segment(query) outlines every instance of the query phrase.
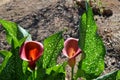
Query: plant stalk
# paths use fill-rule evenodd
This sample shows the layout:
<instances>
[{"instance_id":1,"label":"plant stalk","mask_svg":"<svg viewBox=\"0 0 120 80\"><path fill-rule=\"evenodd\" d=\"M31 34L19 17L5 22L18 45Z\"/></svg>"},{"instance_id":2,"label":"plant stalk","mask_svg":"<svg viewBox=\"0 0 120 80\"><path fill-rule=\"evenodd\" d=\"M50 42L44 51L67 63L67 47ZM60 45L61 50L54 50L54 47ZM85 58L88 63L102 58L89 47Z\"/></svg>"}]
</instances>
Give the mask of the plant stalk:
<instances>
[{"instance_id":1,"label":"plant stalk","mask_svg":"<svg viewBox=\"0 0 120 80\"><path fill-rule=\"evenodd\" d=\"M71 80L74 80L73 75L74 77L74 67L70 67L72 68L71 75Z\"/></svg>"},{"instance_id":2,"label":"plant stalk","mask_svg":"<svg viewBox=\"0 0 120 80\"><path fill-rule=\"evenodd\" d=\"M32 80L35 80L36 76L36 70L32 72Z\"/></svg>"}]
</instances>

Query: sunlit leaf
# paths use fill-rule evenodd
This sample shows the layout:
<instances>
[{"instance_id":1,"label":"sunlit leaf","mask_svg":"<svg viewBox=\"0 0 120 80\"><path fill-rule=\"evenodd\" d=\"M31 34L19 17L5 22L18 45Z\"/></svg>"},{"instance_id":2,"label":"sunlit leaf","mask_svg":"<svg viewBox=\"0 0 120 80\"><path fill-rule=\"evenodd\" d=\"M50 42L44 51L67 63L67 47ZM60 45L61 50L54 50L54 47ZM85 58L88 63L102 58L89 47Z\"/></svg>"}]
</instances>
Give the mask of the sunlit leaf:
<instances>
[{"instance_id":1,"label":"sunlit leaf","mask_svg":"<svg viewBox=\"0 0 120 80\"><path fill-rule=\"evenodd\" d=\"M120 80L120 70L118 70L116 78L118 80Z\"/></svg>"},{"instance_id":2,"label":"sunlit leaf","mask_svg":"<svg viewBox=\"0 0 120 80\"><path fill-rule=\"evenodd\" d=\"M96 24L94 20L94 16L93 15L92 10L88 4L88 8L86 12L86 13L83 14L80 21L80 32L79 45L82 50L83 54L82 52L82 58L81 62L80 62L78 67L79 67L77 74L77 76L81 77L85 77L90 80L90 79L94 78L98 76L103 72L104 68L104 57L106 52L105 49L104 45L101 39L97 33L97 28Z\"/></svg>"},{"instance_id":3,"label":"sunlit leaf","mask_svg":"<svg viewBox=\"0 0 120 80\"><path fill-rule=\"evenodd\" d=\"M14 80L18 79L16 80L21 80L25 79L26 80L30 74L27 70L27 66L28 67L26 62L22 61L19 56L19 48L26 39L29 40L31 40L31 37L29 33L24 29L18 25L16 23L4 20L1 20L0 18L0 23L5 30L6 34L6 37L9 44L11 44L11 57L9 57L9 61L8 58L6 57L7 59L5 59L6 61L4 62L3 60L3 62L5 65L1 67L3 69L0 69L1 71L0 76L0 80L10 80L8 79L13 80ZM10 55L5 55L8 56ZM16 76L13 76L14 75Z\"/></svg>"},{"instance_id":4,"label":"sunlit leaf","mask_svg":"<svg viewBox=\"0 0 120 80\"><path fill-rule=\"evenodd\" d=\"M15 46L16 48L19 44L17 37L17 34L16 33L18 32L17 28L17 24L13 22L8 21L0 19L0 25L1 23L6 32L6 35L8 43L11 44L12 40L11 42L12 39L16 45Z\"/></svg>"},{"instance_id":5,"label":"sunlit leaf","mask_svg":"<svg viewBox=\"0 0 120 80\"><path fill-rule=\"evenodd\" d=\"M22 66L23 73L25 74L28 68L28 62L27 61L23 61Z\"/></svg>"},{"instance_id":6,"label":"sunlit leaf","mask_svg":"<svg viewBox=\"0 0 120 80\"><path fill-rule=\"evenodd\" d=\"M26 37L27 40L32 40L31 37L31 35L24 29L17 24L13 22L8 21L0 19L0 23L5 30L6 31L6 35L8 43L11 44L11 41L12 39L15 45L14 47L16 48L17 47L21 45L22 41L24 42L25 39L22 39Z\"/></svg>"},{"instance_id":7,"label":"sunlit leaf","mask_svg":"<svg viewBox=\"0 0 120 80\"><path fill-rule=\"evenodd\" d=\"M58 53L59 55L63 47L63 43L64 41L62 36L62 32L57 32L59 33L54 34L46 39L44 41L44 47L43 60L43 67L46 68L50 68L51 66L55 66L56 64L57 59L58 55Z\"/></svg>"}]
</instances>

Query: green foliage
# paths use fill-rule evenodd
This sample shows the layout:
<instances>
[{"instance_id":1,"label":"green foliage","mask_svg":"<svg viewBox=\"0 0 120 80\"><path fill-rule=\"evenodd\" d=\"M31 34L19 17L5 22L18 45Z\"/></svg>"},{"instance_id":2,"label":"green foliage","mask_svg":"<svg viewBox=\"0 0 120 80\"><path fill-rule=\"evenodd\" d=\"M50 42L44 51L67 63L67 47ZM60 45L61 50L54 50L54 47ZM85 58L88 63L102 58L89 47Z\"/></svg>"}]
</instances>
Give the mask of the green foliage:
<instances>
[{"instance_id":1,"label":"green foliage","mask_svg":"<svg viewBox=\"0 0 120 80\"><path fill-rule=\"evenodd\" d=\"M28 62L27 61L23 61L22 66L23 73L26 74L26 72L28 69L27 65L28 67Z\"/></svg>"},{"instance_id":2,"label":"green foliage","mask_svg":"<svg viewBox=\"0 0 120 80\"><path fill-rule=\"evenodd\" d=\"M37 62L37 68L34 70L30 70L32 69L28 68L28 62L21 60L19 54L19 49L25 40L29 41L32 40L31 35L24 29L17 24L16 23L0 19L0 23L5 30L6 32L6 37L7 41L11 46L11 51L6 51L4 50L0 51L0 57L1 55L4 59L2 63L1 65L0 63L0 80L65 80L65 74L66 76L65 69L67 63L65 62L61 64L57 64L57 60L59 53L61 53L63 46L64 40L62 36L62 31L57 33L50 36L44 40L44 52L42 56ZM120 78L120 70L117 70L115 71L99 77L98 76L103 72L104 68L104 64L105 48L103 43L101 39L97 33L97 28L92 11L92 10L88 4L87 3L86 10L87 8L86 13L83 14L80 21L79 31L80 35L79 40L79 46L82 50L82 58L80 62L79 61L78 69L77 73L75 77L75 80L78 78L82 78L88 80L119 80Z\"/></svg>"},{"instance_id":3,"label":"green foliage","mask_svg":"<svg viewBox=\"0 0 120 80\"><path fill-rule=\"evenodd\" d=\"M64 64L59 64L47 69L46 72L49 76L53 70L54 71L58 73L65 73L65 70L64 69L66 65L66 63L62 63Z\"/></svg>"},{"instance_id":4,"label":"green foliage","mask_svg":"<svg viewBox=\"0 0 120 80\"><path fill-rule=\"evenodd\" d=\"M13 22L2 20L0 20L0 25L1 23L6 32L6 35L8 43L11 44L12 40L14 41L14 44L16 44L15 47L19 46L19 42L17 41L20 39L16 39L20 37L17 36L18 29L17 31L17 24Z\"/></svg>"},{"instance_id":5,"label":"green foliage","mask_svg":"<svg viewBox=\"0 0 120 80\"><path fill-rule=\"evenodd\" d=\"M2 20L0 20L0 25L1 23L6 32L6 35L8 43L11 44L11 52L5 51L0 51L0 53L4 59L4 60L0 66L0 80L10 80L8 79L15 80L42 80L46 79L47 80L51 79L53 80L57 78L60 78L57 80L64 80L65 78L65 74L64 69L65 65L57 65L56 63L58 55L62 49L63 47L63 43L64 41L62 37L62 32L57 33L51 36L44 40L44 48L45 48L43 57L37 62L38 69L33 71L29 70L28 66L28 62L21 60L19 56L19 49L21 45L22 45L25 40L32 40L31 37L31 35L24 29L15 23L13 22ZM44 69L45 68L47 69Z\"/></svg>"},{"instance_id":6,"label":"green foliage","mask_svg":"<svg viewBox=\"0 0 120 80\"><path fill-rule=\"evenodd\" d=\"M27 68L27 63L26 66L20 58L19 55L19 48L26 39L31 39L29 33L21 27L18 25L16 23L4 20L1 20L0 18L0 24L2 24L2 26L5 30L8 43L11 44L11 52L5 51L0 51L0 54L5 56L1 56L4 57L5 57L3 62L2 63L0 67L1 68L0 71L0 80L11 80L9 79L14 80L25 80L28 78L24 75L26 75L25 70L24 72L24 74L22 70L24 70ZM22 64L23 64L24 64L23 66Z\"/></svg>"},{"instance_id":7,"label":"green foliage","mask_svg":"<svg viewBox=\"0 0 120 80\"><path fill-rule=\"evenodd\" d=\"M120 76L119 73L120 73L120 70L117 70L109 73L110 73L106 74L105 75L101 76L93 80L119 80L120 79ZM118 77L119 76L119 77Z\"/></svg>"},{"instance_id":8,"label":"green foliage","mask_svg":"<svg viewBox=\"0 0 120 80\"><path fill-rule=\"evenodd\" d=\"M83 14L80 21L80 32L79 45L83 52L82 55L82 59L79 64L78 68L79 68L77 73L77 77L84 77L88 80L89 80L98 76L103 72L104 68L104 56L106 51L105 50L104 44L103 43L99 36L98 34L97 36L97 28L96 24L94 20L94 16L93 15L92 10L88 4L86 13Z\"/></svg>"},{"instance_id":9,"label":"green foliage","mask_svg":"<svg viewBox=\"0 0 120 80\"><path fill-rule=\"evenodd\" d=\"M12 54L11 52L7 51L0 51L0 55L4 58L4 60L0 66L0 74L1 72L5 67L8 61Z\"/></svg>"},{"instance_id":10,"label":"green foliage","mask_svg":"<svg viewBox=\"0 0 120 80\"><path fill-rule=\"evenodd\" d=\"M0 80L7 80L11 79L12 80L17 80L15 79L19 80L23 80L22 79L24 76L23 75L22 68L21 63L22 65L22 61L19 56L18 51L19 50L15 49L13 55L11 56L6 64L6 65L2 71L1 70L0 76ZM21 77L22 75L23 77Z\"/></svg>"},{"instance_id":11,"label":"green foliage","mask_svg":"<svg viewBox=\"0 0 120 80\"><path fill-rule=\"evenodd\" d=\"M44 40L44 52L42 57L38 60L37 65L38 69L37 72L37 76L36 80L40 79L43 80L51 80L49 79L53 80L57 80L55 79L60 80L64 80L65 78L65 69L64 71L66 64L67 63L59 64L55 63L57 62L57 58L61 51L63 47L63 41L64 41L62 36L62 32L57 32L59 33L56 33L50 36Z\"/></svg>"},{"instance_id":12,"label":"green foliage","mask_svg":"<svg viewBox=\"0 0 120 80\"><path fill-rule=\"evenodd\" d=\"M120 70L118 70L116 78L118 80L120 80Z\"/></svg>"},{"instance_id":13,"label":"green foliage","mask_svg":"<svg viewBox=\"0 0 120 80\"><path fill-rule=\"evenodd\" d=\"M46 71L47 75L50 75L47 77L50 77L46 79L49 80L49 78L52 80L57 80L55 79L60 80L64 80L65 78L65 69L66 63L62 63L64 64L59 64L47 69Z\"/></svg>"},{"instance_id":14,"label":"green foliage","mask_svg":"<svg viewBox=\"0 0 120 80\"><path fill-rule=\"evenodd\" d=\"M0 24L2 24L2 27L5 29L6 33L7 41L9 44L13 44L11 43L12 41L12 39L15 45L15 48L19 46L20 46L22 45L18 43L21 42L19 43L24 42L25 39L23 39L27 37L27 41L28 39L31 40L31 37L29 33L24 29L18 25L16 23L4 20L0 19Z\"/></svg>"},{"instance_id":15,"label":"green foliage","mask_svg":"<svg viewBox=\"0 0 120 80\"><path fill-rule=\"evenodd\" d=\"M64 41L62 36L62 32L58 32L58 33L52 35L46 39L44 41L44 47L43 60L43 67L45 68L49 68L56 65L56 61L57 61L58 54L60 54L61 50L62 50Z\"/></svg>"},{"instance_id":16,"label":"green foliage","mask_svg":"<svg viewBox=\"0 0 120 80\"><path fill-rule=\"evenodd\" d=\"M18 42L23 42L26 40L27 41L31 41L32 39L30 34L24 29L19 25L17 26L18 28L18 33L17 31L19 37L21 34L20 41ZM18 37L18 39L19 39L19 38ZM21 40L21 38L22 38L22 39ZM25 40L24 39L25 37Z\"/></svg>"}]
</instances>

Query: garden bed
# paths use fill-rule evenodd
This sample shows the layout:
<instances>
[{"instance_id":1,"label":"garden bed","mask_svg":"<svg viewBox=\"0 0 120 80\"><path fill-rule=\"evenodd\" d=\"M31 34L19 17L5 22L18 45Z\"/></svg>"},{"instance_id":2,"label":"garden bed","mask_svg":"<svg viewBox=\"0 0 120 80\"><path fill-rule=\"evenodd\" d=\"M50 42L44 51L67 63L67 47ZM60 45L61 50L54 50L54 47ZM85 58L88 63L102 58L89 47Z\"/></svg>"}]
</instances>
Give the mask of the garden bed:
<instances>
[{"instance_id":1,"label":"garden bed","mask_svg":"<svg viewBox=\"0 0 120 80\"><path fill-rule=\"evenodd\" d=\"M1 4L0 9L0 18L16 22L29 31L31 34L33 38L33 40L42 42L45 38L54 33L60 31L64 29L66 29L66 32L64 32L64 39L71 37L78 38L78 33L79 17L84 10L82 8L80 13L77 8L76 9L73 3L68 0L51 0L45 1L41 0L23 0L25 1L17 0L11 0L11 2L5 4ZM104 74L117 69L120 69L120 13L120 1L118 0L112 0L110 1L106 0L102 0L103 6L107 9L108 9L112 10L113 14L111 16L107 17L99 16L100 15L95 15L95 19L97 23L98 27L98 32L99 34L102 38L106 47L106 53L107 51L105 58L105 69ZM2 28L1 26L0 29L0 50L4 49L8 49L10 48L8 44L6 43L5 38L5 33ZM62 62L64 59L65 58L61 56L60 58L60 62ZM69 80L69 74L67 77L68 77ZM69 69L69 68L70 67L66 68Z\"/></svg>"}]
</instances>

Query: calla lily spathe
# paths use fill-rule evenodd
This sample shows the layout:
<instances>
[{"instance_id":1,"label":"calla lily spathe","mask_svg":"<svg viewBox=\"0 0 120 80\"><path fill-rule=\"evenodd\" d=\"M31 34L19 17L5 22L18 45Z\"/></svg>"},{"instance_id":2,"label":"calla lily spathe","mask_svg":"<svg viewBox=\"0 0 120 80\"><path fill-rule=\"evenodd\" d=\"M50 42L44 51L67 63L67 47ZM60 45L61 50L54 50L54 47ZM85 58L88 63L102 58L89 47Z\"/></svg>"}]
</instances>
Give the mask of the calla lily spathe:
<instances>
[{"instance_id":1,"label":"calla lily spathe","mask_svg":"<svg viewBox=\"0 0 120 80\"><path fill-rule=\"evenodd\" d=\"M76 62L76 58L75 60L76 56L78 56L81 52L81 50L78 46L78 39L72 38L68 38L64 43L64 47L62 51L65 56L68 57L68 63L71 67L75 67L74 66Z\"/></svg>"},{"instance_id":2,"label":"calla lily spathe","mask_svg":"<svg viewBox=\"0 0 120 80\"><path fill-rule=\"evenodd\" d=\"M31 69L35 69L36 64L35 64L38 59L39 59L42 54L44 49L43 50L43 46L42 43L35 41L27 41L25 42L24 42L20 49L20 58L24 60L29 62L29 66Z\"/></svg>"}]
</instances>

